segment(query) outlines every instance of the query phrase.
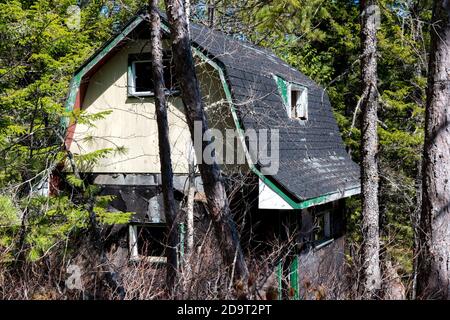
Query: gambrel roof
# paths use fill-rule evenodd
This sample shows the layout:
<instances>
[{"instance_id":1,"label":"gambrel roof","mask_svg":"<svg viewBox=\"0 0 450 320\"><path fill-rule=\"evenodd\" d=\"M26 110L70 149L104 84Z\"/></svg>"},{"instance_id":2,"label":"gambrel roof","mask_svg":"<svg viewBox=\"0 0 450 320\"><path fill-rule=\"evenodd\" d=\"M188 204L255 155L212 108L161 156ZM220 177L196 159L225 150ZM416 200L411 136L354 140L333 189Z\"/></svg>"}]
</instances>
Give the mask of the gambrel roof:
<instances>
[{"instance_id":1,"label":"gambrel roof","mask_svg":"<svg viewBox=\"0 0 450 320\"><path fill-rule=\"evenodd\" d=\"M278 129L280 134L280 161L278 174L265 177L257 164L251 165L252 169L268 186L285 200L294 208L303 208L360 193L359 169L346 152L327 94L320 86L297 70L290 66L268 50L231 37L225 34L191 22L190 31L193 49L219 71L227 97L231 103L236 126L243 128L266 129L264 128ZM83 78L104 59L111 55L115 48L125 41L132 31L147 20L146 13L139 13L123 28L121 32L110 40L78 70L72 82L72 87L67 104L68 110L73 107ZM308 91L308 121L303 121L289 118L275 77L304 86ZM162 12L163 25L168 32L168 21Z\"/></svg>"}]
</instances>

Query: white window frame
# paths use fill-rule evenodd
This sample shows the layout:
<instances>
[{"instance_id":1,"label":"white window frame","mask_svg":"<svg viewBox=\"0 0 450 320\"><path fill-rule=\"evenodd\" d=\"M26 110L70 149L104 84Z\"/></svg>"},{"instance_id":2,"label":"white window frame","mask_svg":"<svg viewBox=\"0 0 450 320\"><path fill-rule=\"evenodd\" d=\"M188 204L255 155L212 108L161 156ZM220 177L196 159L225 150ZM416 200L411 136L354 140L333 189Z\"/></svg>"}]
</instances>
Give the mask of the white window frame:
<instances>
[{"instance_id":1,"label":"white window frame","mask_svg":"<svg viewBox=\"0 0 450 320\"><path fill-rule=\"evenodd\" d=\"M165 263L167 262L167 258L163 256L143 256L139 254L138 249L138 238L137 225L131 225L131 224L127 227L129 227L129 248L130 260L138 262L144 260L151 263Z\"/></svg>"},{"instance_id":2,"label":"white window frame","mask_svg":"<svg viewBox=\"0 0 450 320\"><path fill-rule=\"evenodd\" d=\"M129 94L133 96L143 97L148 96L153 96L155 92L151 91L147 91L137 92L135 83L136 83L135 79L136 75L136 64L139 63L151 63L151 60L135 60L137 61L132 61L131 66L131 75L129 78L129 84L128 82L129 90Z\"/></svg>"},{"instance_id":3,"label":"white window frame","mask_svg":"<svg viewBox=\"0 0 450 320\"><path fill-rule=\"evenodd\" d=\"M130 259L133 260L139 260L139 256L137 242L138 242L137 227L136 225L129 225L129 245Z\"/></svg>"},{"instance_id":4,"label":"white window frame","mask_svg":"<svg viewBox=\"0 0 450 320\"><path fill-rule=\"evenodd\" d=\"M306 87L293 83L289 83L288 88L288 99L287 111L289 118L293 119L297 119L304 122L308 120L308 91ZM302 113L302 117L292 115L292 106L291 108L292 103L291 98L292 100L292 91L294 90L300 92L297 97L296 106L296 111L297 115Z\"/></svg>"}]
</instances>

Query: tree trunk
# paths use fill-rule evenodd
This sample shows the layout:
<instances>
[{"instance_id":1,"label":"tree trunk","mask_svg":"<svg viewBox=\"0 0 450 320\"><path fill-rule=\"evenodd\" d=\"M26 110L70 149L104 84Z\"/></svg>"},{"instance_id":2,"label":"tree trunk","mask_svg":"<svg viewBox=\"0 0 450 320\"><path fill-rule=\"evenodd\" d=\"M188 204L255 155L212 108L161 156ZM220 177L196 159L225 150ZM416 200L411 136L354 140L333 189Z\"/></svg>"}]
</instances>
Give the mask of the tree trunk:
<instances>
[{"instance_id":1,"label":"tree trunk","mask_svg":"<svg viewBox=\"0 0 450 320\"><path fill-rule=\"evenodd\" d=\"M188 192L186 209L187 215L187 252L190 258L194 251L194 205L195 187L194 182L195 184L195 169L193 163L189 163L189 173Z\"/></svg>"},{"instance_id":2,"label":"tree trunk","mask_svg":"<svg viewBox=\"0 0 450 320\"><path fill-rule=\"evenodd\" d=\"M212 28L214 27L215 15L215 0L209 0L208 3L207 7L208 17L208 25L211 29Z\"/></svg>"},{"instance_id":3,"label":"tree trunk","mask_svg":"<svg viewBox=\"0 0 450 320\"><path fill-rule=\"evenodd\" d=\"M191 10L191 4L190 0L184 0L184 3L186 15L186 22L189 27L189 25ZM189 30L189 29L188 27L188 32Z\"/></svg>"},{"instance_id":4,"label":"tree trunk","mask_svg":"<svg viewBox=\"0 0 450 320\"><path fill-rule=\"evenodd\" d=\"M362 24L361 32L362 54L361 71L362 75L363 93L363 98L361 104L362 116L361 139L361 172L362 194L363 254L363 295L371 299L381 287L381 279L379 249L379 221L378 188L379 179L378 172L377 155L378 151L377 118L378 97L377 84L377 39L376 35L377 29L377 14L376 0L361 0Z\"/></svg>"},{"instance_id":5,"label":"tree trunk","mask_svg":"<svg viewBox=\"0 0 450 320\"><path fill-rule=\"evenodd\" d=\"M420 218L422 210L422 189L423 183L422 179L423 167L423 158L419 158L417 165L417 170L415 186L415 198L416 206L412 214L412 225L414 233L413 236L413 271L412 280L411 299L416 301L417 295L417 285L418 263L418 255L420 247ZM416 0L410 4L409 9L410 14L411 35L416 43L424 43L422 29L421 10L424 9L420 7L420 0ZM421 61L427 61L427 52L423 52L420 47L417 51L418 51L419 58L414 65L415 71L417 78L422 77L426 68ZM425 102L421 95L417 97L418 105L425 107L426 101Z\"/></svg>"},{"instance_id":6,"label":"tree trunk","mask_svg":"<svg viewBox=\"0 0 450 320\"><path fill-rule=\"evenodd\" d=\"M418 254L420 251L420 221L422 206L422 184L423 186L422 177L422 158L418 163L418 171L416 181L416 207L412 214L413 238L413 273L411 299L415 300L417 296L417 285L418 263Z\"/></svg>"},{"instance_id":7,"label":"tree trunk","mask_svg":"<svg viewBox=\"0 0 450 320\"><path fill-rule=\"evenodd\" d=\"M192 157L189 157L189 169L188 188L187 201L185 209L186 215L186 253L184 257L183 273L184 281L184 289L188 288L187 293L189 298L189 293L191 289L191 284L193 280L194 261L196 261L194 249L194 210L195 184L195 177L194 156L192 152Z\"/></svg>"},{"instance_id":8,"label":"tree trunk","mask_svg":"<svg viewBox=\"0 0 450 320\"><path fill-rule=\"evenodd\" d=\"M234 283L239 295L242 289L247 287L248 270L240 244L237 230L231 215L228 200L222 180L219 166L214 162L208 165L203 161L198 161L202 180L207 199L207 207L212 220L224 262L227 267L231 267L234 272ZM203 105L191 50L191 45L188 33L185 12L183 2L175 0L165 0L167 14L171 27L172 49L176 72L180 85L182 98L185 108L186 118L194 145L195 145L194 123L200 124L202 136L208 130L208 126ZM202 141L202 152L212 141Z\"/></svg>"},{"instance_id":9,"label":"tree trunk","mask_svg":"<svg viewBox=\"0 0 450 320\"><path fill-rule=\"evenodd\" d=\"M430 52L425 124L425 140L424 149L422 213L420 219L419 241L420 245L418 259L418 279L417 284L418 296L422 298L435 298L450 299L450 293L450 188L450 136L448 124L450 116L450 95L449 84L450 76L449 72L450 60L450 3L445 0L435 0L433 7L433 15L431 31L431 47Z\"/></svg>"},{"instance_id":10,"label":"tree trunk","mask_svg":"<svg viewBox=\"0 0 450 320\"><path fill-rule=\"evenodd\" d=\"M169 136L169 128L167 116L167 106L165 96L165 86L163 68L161 33L161 24L159 12L157 11L158 0L150 0L151 30L151 43L152 65L154 87L156 115L158 130L158 137L162 186L164 209L167 227L167 243L166 250L167 264L166 283L169 294L173 293L176 284L178 263L177 250L179 243L179 237L177 225L178 221L177 216L177 209L175 203L173 187L173 174L171 162L171 152Z\"/></svg>"}]
</instances>

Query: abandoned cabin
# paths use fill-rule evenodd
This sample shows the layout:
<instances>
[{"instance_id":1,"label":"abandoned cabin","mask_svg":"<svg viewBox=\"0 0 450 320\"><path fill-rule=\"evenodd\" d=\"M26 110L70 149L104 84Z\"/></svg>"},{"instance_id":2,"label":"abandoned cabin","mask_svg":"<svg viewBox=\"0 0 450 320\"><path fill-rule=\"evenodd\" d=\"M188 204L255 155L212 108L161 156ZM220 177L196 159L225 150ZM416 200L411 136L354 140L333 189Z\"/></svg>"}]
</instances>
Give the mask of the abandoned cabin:
<instances>
[{"instance_id":1,"label":"abandoned cabin","mask_svg":"<svg viewBox=\"0 0 450 320\"><path fill-rule=\"evenodd\" d=\"M275 173L265 175L262 164L248 160L236 165L220 164L224 178L246 176L246 182L238 185L249 205L244 207L251 213L252 237L267 245L270 237L287 238L288 233L295 230L295 249L287 265L281 261L274 271L279 278L288 273L289 286L295 289L294 298L305 295L310 282L326 281L326 277L335 276L344 262L345 204L344 199L360 193L359 168L350 158L345 149L327 94L320 86L267 50L200 25L191 23L190 32L197 73L210 127L219 130L234 129L241 134L245 130L278 130L279 162ZM112 152L97 162L77 169L101 187L101 194L115 196L108 210L134 213L128 227L129 254L132 260L147 257L156 263L164 263L161 242L164 232L164 217L162 200L157 126L153 96L148 15L142 12L138 14L77 70L72 80L66 107L68 111L81 110L88 114L110 111L105 117L96 121L94 126L84 123L66 123L66 147L74 154L86 154L102 149L122 149L121 152ZM185 119L183 106L173 69L169 39L169 28L166 16L162 14L164 67L175 193L180 204L186 196L189 186L195 187L195 202L201 204L205 199L199 174L189 180L190 166L195 160L191 138ZM234 148L246 150L248 139L239 137ZM151 238L161 239L144 248L141 242ZM242 209L243 205L234 205L230 198L232 210Z\"/></svg>"}]
</instances>

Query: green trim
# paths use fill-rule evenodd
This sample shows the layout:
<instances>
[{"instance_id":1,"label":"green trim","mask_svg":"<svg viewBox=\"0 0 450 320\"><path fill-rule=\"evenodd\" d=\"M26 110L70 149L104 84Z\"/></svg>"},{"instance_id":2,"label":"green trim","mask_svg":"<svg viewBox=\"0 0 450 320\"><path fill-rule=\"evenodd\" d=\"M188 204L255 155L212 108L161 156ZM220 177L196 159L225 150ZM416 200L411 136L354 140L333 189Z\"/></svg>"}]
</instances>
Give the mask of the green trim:
<instances>
[{"instance_id":1,"label":"green trim","mask_svg":"<svg viewBox=\"0 0 450 320\"><path fill-rule=\"evenodd\" d=\"M68 112L72 111L74 107L76 100L77 93L79 89L81 81L81 77L75 75L72 79L69 86L69 93L65 106L65 111ZM70 117L66 116L65 116L61 118L61 120L60 124L62 131L63 131L67 129L70 123Z\"/></svg>"},{"instance_id":2,"label":"green trim","mask_svg":"<svg viewBox=\"0 0 450 320\"><path fill-rule=\"evenodd\" d=\"M298 261L299 259L297 255L293 258L293 260L290 266L290 287L294 290L294 294L292 298L294 300L299 300L299 292L298 273L298 269L299 265Z\"/></svg>"},{"instance_id":3,"label":"green trim","mask_svg":"<svg viewBox=\"0 0 450 320\"><path fill-rule=\"evenodd\" d=\"M265 184L285 201L294 209L303 209L328 202L333 196L338 196L341 192L336 192L330 193L313 198L298 202L285 193L271 180L259 171L253 163L252 163L245 145L243 143L243 147L246 153L250 168ZM196 54L203 60L210 64L213 68L217 70L224 89L225 95L230 106L233 119L241 139L244 139L244 133L239 121L234 104L232 100L231 92L225 77L223 68L218 64L203 53L199 48L193 47L195 56ZM277 77L277 84L279 78L281 82L285 82L281 77Z\"/></svg>"},{"instance_id":4,"label":"green trim","mask_svg":"<svg viewBox=\"0 0 450 320\"><path fill-rule=\"evenodd\" d=\"M302 209L327 202L330 197L333 194L328 194L317 197L309 199L304 201L299 204L299 208Z\"/></svg>"},{"instance_id":5,"label":"green trim","mask_svg":"<svg viewBox=\"0 0 450 320\"><path fill-rule=\"evenodd\" d=\"M240 124L232 98L231 92L225 77L223 69L215 62L204 54L200 49L194 47L194 54L199 56L202 59L208 63L215 69L218 71L221 82L227 99L230 106L232 117L241 139L244 139L244 132ZM280 189L270 180L259 171L252 162L245 145L243 142L243 147L246 154L247 160L249 163L250 168L266 185L280 196L291 206L294 208L298 205L294 200L287 195Z\"/></svg>"},{"instance_id":6,"label":"green trim","mask_svg":"<svg viewBox=\"0 0 450 320\"><path fill-rule=\"evenodd\" d=\"M218 71L226 97L230 105L232 115L234 123L239 133L247 159L250 169L271 189L285 201L294 209L303 209L312 206L328 202L330 198L334 197L341 198L340 192L335 192L306 200L300 202L292 198L284 192L271 180L262 174L251 161L249 154L244 142L244 133L239 121L232 99L232 95L224 74L224 69L214 61L208 57L198 48L193 46L194 53L209 64ZM110 42L79 71L74 76L70 84L70 89L68 97L66 101L66 112L72 111L75 103L77 94L80 87L81 81L88 71L98 63L102 59L119 43L128 36L130 32L134 30L145 18L139 15L129 25ZM62 118L61 125L64 131L69 125L69 117ZM169 26L162 20L161 27L166 32L170 32ZM281 77L276 77L278 78L284 81Z\"/></svg>"},{"instance_id":7,"label":"green trim","mask_svg":"<svg viewBox=\"0 0 450 320\"><path fill-rule=\"evenodd\" d=\"M138 15L135 20L131 23L120 33L107 45L92 59L80 70L76 76L80 76L80 78L83 76L94 66L102 59L124 39L145 19Z\"/></svg>"},{"instance_id":8,"label":"green trim","mask_svg":"<svg viewBox=\"0 0 450 320\"><path fill-rule=\"evenodd\" d=\"M81 81L85 74L110 52L114 48L124 39L128 36L128 34L136 28L144 19L139 14L134 20L96 55L80 70L75 74L70 84L69 93L65 106L65 110L68 112L73 111L76 99L77 94L80 87ZM64 130L68 128L70 120L68 116L62 118L61 124Z\"/></svg>"},{"instance_id":9,"label":"green trim","mask_svg":"<svg viewBox=\"0 0 450 320\"><path fill-rule=\"evenodd\" d=\"M279 91L280 94L283 100L283 102L287 107L288 103L288 86L287 81L286 81L282 78L276 75L274 75Z\"/></svg>"}]
</instances>

